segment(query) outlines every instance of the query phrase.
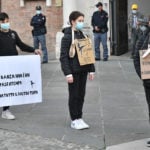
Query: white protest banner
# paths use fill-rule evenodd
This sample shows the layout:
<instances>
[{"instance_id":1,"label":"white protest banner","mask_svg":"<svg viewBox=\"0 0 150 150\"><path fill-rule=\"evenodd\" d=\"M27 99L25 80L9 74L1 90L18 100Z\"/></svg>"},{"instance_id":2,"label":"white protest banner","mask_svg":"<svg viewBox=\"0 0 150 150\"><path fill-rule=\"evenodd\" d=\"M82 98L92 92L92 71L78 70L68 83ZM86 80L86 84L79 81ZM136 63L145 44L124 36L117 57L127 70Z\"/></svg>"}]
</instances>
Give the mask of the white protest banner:
<instances>
[{"instance_id":1,"label":"white protest banner","mask_svg":"<svg viewBox=\"0 0 150 150\"><path fill-rule=\"evenodd\" d=\"M42 92L41 73L41 67L40 56L36 55L26 55L24 56L8 56L0 57L0 103L0 107L3 106L21 105L24 104L37 103L42 102Z\"/></svg>"}]
</instances>

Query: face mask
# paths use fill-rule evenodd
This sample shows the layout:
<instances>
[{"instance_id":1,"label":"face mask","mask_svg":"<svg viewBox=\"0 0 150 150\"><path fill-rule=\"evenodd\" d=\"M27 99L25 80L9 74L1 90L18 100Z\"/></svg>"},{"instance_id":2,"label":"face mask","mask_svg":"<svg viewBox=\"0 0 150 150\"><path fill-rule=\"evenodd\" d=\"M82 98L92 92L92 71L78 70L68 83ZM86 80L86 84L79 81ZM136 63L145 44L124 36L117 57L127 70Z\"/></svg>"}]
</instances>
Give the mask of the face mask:
<instances>
[{"instance_id":1,"label":"face mask","mask_svg":"<svg viewBox=\"0 0 150 150\"><path fill-rule=\"evenodd\" d=\"M10 23L1 23L0 27L2 28L0 29L9 30L10 28Z\"/></svg>"},{"instance_id":2,"label":"face mask","mask_svg":"<svg viewBox=\"0 0 150 150\"><path fill-rule=\"evenodd\" d=\"M135 14L137 13L137 10L132 10L132 13Z\"/></svg>"},{"instance_id":3,"label":"face mask","mask_svg":"<svg viewBox=\"0 0 150 150\"><path fill-rule=\"evenodd\" d=\"M84 23L82 22L77 22L76 27L77 30L82 30L84 26Z\"/></svg>"},{"instance_id":4,"label":"face mask","mask_svg":"<svg viewBox=\"0 0 150 150\"><path fill-rule=\"evenodd\" d=\"M37 14L41 14L41 10L37 10L36 13Z\"/></svg>"}]
</instances>

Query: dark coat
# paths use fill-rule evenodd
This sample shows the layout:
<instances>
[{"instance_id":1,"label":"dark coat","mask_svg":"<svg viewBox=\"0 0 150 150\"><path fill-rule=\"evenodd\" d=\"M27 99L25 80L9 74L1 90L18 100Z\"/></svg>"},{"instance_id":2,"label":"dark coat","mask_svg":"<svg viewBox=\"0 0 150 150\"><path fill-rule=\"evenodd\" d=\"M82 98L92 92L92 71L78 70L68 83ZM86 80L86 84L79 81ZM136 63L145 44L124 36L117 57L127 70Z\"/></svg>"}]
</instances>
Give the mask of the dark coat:
<instances>
[{"instance_id":1,"label":"dark coat","mask_svg":"<svg viewBox=\"0 0 150 150\"><path fill-rule=\"evenodd\" d=\"M137 41L135 54L134 61L134 65L137 73L140 78L141 78L141 72L140 63L139 50L144 50L148 48L148 44L150 44L150 29L148 29L146 33L140 36L139 40ZM145 91L146 98L148 106L149 112L149 123L150 121L150 79L145 79L147 80L143 80L143 84Z\"/></svg>"},{"instance_id":2,"label":"dark coat","mask_svg":"<svg viewBox=\"0 0 150 150\"><path fill-rule=\"evenodd\" d=\"M46 22L46 18L43 14L39 14L37 15L36 13L36 15L32 17L30 24L32 27L33 25L32 35L34 36L38 36L43 35L47 33L45 24Z\"/></svg>"},{"instance_id":3,"label":"dark coat","mask_svg":"<svg viewBox=\"0 0 150 150\"><path fill-rule=\"evenodd\" d=\"M102 10L101 12L99 11L94 12L92 18L91 23L93 27L93 32L97 32L104 33L108 31L107 23L108 21L108 13L106 11ZM95 31L94 27L95 28L96 25L100 30L101 31Z\"/></svg>"},{"instance_id":4,"label":"dark coat","mask_svg":"<svg viewBox=\"0 0 150 150\"><path fill-rule=\"evenodd\" d=\"M62 71L64 72L64 75L66 75L82 72L95 72L95 69L94 64L87 65L81 66L80 67L79 61L77 56L77 52L73 58L70 58L69 56L69 52L72 41L72 32L71 27L69 27L64 29L63 30L64 35L61 41L61 48L60 59ZM84 38L84 36L82 32L80 31L75 31L74 33L75 39L80 39Z\"/></svg>"},{"instance_id":5,"label":"dark coat","mask_svg":"<svg viewBox=\"0 0 150 150\"><path fill-rule=\"evenodd\" d=\"M140 61L139 51L142 50L144 50L148 48L148 44L150 44L150 27L149 29L148 27L147 32L144 33L146 34L141 34L136 44L135 53L134 59L134 63L135 69L139 77L141 78L141 74Z\"/></svg>"},{"instance_id":6,"label":"dark coat","mask_svg":"<svg viewBox=\"0 0 150 150\"><path fill-rule=\"evenodd\" d=\"M22 51L29 52L34 52L35 50L34 48L29 46L21 41L20 37L18 36L17 32L13 31L14 30L9 30L9 32L1 32L0 30L0 56L7 56L18 55L18 52L16 46L18 46Z\"/></svg>"}]
</instances>

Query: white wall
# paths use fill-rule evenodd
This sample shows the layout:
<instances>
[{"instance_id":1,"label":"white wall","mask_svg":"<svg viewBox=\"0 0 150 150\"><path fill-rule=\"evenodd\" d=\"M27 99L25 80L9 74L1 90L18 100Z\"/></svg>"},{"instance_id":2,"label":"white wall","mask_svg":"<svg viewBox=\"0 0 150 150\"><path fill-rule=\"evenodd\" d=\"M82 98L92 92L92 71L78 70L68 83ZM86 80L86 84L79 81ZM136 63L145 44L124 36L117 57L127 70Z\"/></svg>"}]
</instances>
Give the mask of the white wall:
<instances>
[{"instance_id":1,"label":"white wall","mask_svg":"<svg viewBox=\"0 0 150 150\"><path fill-rule=\"evenodd\" d=\"M85 16L85 27L84 32L87 34L93 39L93 36L91 22L91 18L93 14L93 12L97 10L96 6L95 5L99 2L101 1L104 5L103 6L104 10L106 10L109 14L109 0L86 0L88 1L82 0L63 0L63 27L69 26L67 24L67 23L69 20L68 18L70 13L75 10L81 11ZM57 33L56 42L56 57L58 60L60 53L60 40L62 36L62 33L57 32L59 33ZM108 38L109 36L110 32L109 34L108 32ZM108 25L109 27L109 22ZM108 44L109 46L109 41Z\"/></svg>"},{"instance_id":2,"label":"white wall","mask_svg":"<svg viewBox=\"0 0 150 150\"><path fill-rule=\"evenodd\" d=\"M72 11L76 10L76 4L75 0L63 0L63 27L64 27L68 26L69 20L69 16Z\"/></svg>"},{"instance_id":3,"label":"white wall","mask_svg":"<svg viewBox=\"0 0 150 150\"><path fill-rule=\"evenodd\" d=\"M95 6L97 3L101 1L103 4L104 11L105 9L109 14L109 0L87 0L89 1L81 0L76 0L76 2L77 10L78 10L85 14L85 25L89 27L91 27L91 18L93 14L93 12L97 10L97 8Z\"/></svg>"},{"instance_id":4,"label":"white wall","mask_svg":"<svg viewBox=\"0 0 150 150\"><path fill-rule=\"evenodd\" d=\"M76 0L77 8L78 10L85 14L85 25L86 23L88 27L89 26L91 25L91 17L96 8L95 5L96 4L98 3L98 0L90 0L86 1L84 0Z\"/></svg>"},{"instance_id":5,"label":"white wall","mask_svg":"<svg viewBox=\"0 0 150 150\"><path fill-rule=\"evenodd\" d=\"M95 6L98 2L102 2L103 4L103 9L108 12L108 16L109 14L109 0L87 0L89 1L81 0L76 0L76 2L77 10L82 11L80 12L84 13L85 17L85 27L86 27L88 28L83 31L87 34L93 39L93 35L92 30L93 30L91 24L91 18L93 14L93 12L97 10L96 6ZM109 40L108 41L108 48L110 51L110 44ZM108 39L109 39L110 36L110 31L109 33L110 29L108 32ZM108 22L108 28L109 26L109 20ZM110 55L110 52L109 53Z\"/></svg>"}]
</instances>

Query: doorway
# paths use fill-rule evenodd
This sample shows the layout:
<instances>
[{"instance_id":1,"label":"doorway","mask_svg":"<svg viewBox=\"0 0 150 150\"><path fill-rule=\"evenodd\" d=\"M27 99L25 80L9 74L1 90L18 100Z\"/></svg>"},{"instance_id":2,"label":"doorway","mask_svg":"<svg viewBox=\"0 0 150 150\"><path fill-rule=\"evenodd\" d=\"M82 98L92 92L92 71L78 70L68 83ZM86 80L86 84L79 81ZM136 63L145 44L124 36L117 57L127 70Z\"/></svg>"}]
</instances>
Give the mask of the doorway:
<instances>
[{"instance_id":1,"label":"doorway","mask_svg":"<svg viewBox=\"0 0 150 150\"><path fill-rule=\"evenodd\" d=\"M111 54L114 55L118 56L123 54L127 52L128 50L128 27L127 23L128 17L128 0L110 0L110 6L111 22L110 20L111 36L110 40L111 42Z\"/></svg>"}]
</instances>

